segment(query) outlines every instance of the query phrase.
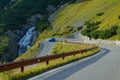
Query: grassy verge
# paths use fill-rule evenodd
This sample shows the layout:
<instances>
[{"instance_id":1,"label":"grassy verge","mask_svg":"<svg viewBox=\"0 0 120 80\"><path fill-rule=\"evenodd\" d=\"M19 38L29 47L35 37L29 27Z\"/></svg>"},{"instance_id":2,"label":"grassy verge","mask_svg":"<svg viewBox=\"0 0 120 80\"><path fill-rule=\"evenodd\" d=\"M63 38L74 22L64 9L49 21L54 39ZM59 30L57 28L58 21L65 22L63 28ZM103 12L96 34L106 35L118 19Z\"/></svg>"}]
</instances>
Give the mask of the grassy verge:
<instances>
[{"instance_id":1,"label":"grassy verge","mask_svg":"<svg viewBox=\"0 0 120 80\"><path fill-rule=\"evenodd\" d=\"M52 55L57 54L59 54L69 52L80 50L91 48L95 46L95 45L81 44L68 43L64 42L60 42L56 43L56 44L53 49L51 53Z\"/></svg>"},{"instance_id":2,"label":"grassy verge","mask_svg":"<svg viewBox=\"0 0 120 80\"><path fill-rule=\"evenodd\" d=\"M34 76L49 70L55 68L69 63L77 60L85 58L89 56L91 56L97 53L100 49L99 48L94 50L93 50L85 53L76 55L75 57L71 56L65 58L65 60L62 60L62 58L50 61L50 64L48 65L47 66L45 62L43 63L37 64L36 66L38 67L32 67L28 69L26 66L25 71L26 72L22 73L20 71L20 69L16 69L8 72L5 72L4 75L1 76L1 80L26 80L26 79Z\"/></svg>"}]
</instances>

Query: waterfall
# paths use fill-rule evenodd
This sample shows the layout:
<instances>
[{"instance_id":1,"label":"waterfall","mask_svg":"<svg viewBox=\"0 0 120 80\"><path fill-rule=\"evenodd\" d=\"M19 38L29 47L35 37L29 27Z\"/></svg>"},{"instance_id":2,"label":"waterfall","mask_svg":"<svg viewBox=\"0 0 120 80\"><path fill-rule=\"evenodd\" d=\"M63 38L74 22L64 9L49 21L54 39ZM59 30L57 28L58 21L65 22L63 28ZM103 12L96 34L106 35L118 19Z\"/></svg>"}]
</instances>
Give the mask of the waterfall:
<instances>
[{"instance_id":1,"label":"waterfall","mask_svg":"<svg viewBox=\"0 0 120 80\"><path fill-rule=\"evenodd\" d=\"M32 27L29 29L28 30L24 36L19 42L18 44L19 46L18 55L22 55L21 54L26 52L27 50L33 43L35 41L36 35L35 27Z\"/></svg>"}]
</instances>

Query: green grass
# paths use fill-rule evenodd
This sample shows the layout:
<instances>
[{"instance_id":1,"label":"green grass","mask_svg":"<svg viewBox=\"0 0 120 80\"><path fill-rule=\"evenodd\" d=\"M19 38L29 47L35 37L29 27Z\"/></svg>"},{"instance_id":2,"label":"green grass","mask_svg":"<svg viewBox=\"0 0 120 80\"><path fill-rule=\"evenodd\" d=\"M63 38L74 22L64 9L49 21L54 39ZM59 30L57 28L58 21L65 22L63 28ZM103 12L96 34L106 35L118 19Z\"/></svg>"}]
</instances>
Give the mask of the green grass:
<instances>
[{"instance_id":1,"label":"green grass","mask_svg":"<svg viewBox=\"0 0 120 80\"><path fill-rule=\"evenodd\" d=\"M95 46L95 45L81 44L68 43L64 42L60 42L56 43L56 44L53 49L51 53L52 55L55 54L60 54L66 52L70 52L80 50L87 49Z\"/></svg>"},{"instance_id":2,"label":"green grass","mask_svg":"<svg viewBox=\"0 0 120 80\"><path fill-rule=\"evenodd\" d=\"M110 38L108 39L113 40L120 40L120 35L116 35L114 36L113 36Z\"/></svg>"},{"instance_id":3,"label":"green grass","mask_svg":"<svg viewBox=\"0 0 120 80\"><path fill-rule=\"evenodd\" d=\"M52 20L53 26L53 32L57 32L58 31L60 32L65 31L66 27L68 26L72 27L75 24L81 21L87 21L89 20L94 22L99 21L101 21L101 24L97 25L100 27L96 30L99 31L100 31L108 29L114 26L115 25L120 26L120 21L119 17L120 13L120 0L89 0L81 3L77 3L71 4L67 6L62 8L57 11L55 16ZM116 40L120 40L119 37L120 36L117 36Z\"/></svg>"}]
</instances>

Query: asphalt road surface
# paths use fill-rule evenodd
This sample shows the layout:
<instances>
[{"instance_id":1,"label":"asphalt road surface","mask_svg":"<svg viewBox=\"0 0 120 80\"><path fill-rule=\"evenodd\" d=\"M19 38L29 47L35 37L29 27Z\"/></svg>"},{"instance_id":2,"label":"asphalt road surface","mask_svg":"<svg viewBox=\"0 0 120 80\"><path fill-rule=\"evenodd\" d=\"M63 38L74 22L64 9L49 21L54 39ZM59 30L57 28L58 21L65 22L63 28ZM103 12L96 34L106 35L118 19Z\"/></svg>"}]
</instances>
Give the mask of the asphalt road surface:
<instances>
[{"instance_id":1,"label":"asphalt road surface","mask_svg":"<svg viewBox=\"0 0 120 80\"><path fill-rule=\"evenodd\" d=\"M40 48L40 52L37 57L40 57L44 56L49 55L53 48L56 42L51 42L45 41L41 43Z\"/></svg>"}]
</instances>

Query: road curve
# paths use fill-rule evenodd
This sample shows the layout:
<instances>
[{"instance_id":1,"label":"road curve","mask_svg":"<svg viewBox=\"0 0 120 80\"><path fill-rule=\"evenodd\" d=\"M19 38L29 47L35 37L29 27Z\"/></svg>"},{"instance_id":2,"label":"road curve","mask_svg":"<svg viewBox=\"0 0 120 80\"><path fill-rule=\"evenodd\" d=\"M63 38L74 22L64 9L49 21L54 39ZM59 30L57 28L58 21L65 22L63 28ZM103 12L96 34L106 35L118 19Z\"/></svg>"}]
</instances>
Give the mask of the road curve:
<instances>
[{"instance_id":1,"label":"road curve","mask_svg":"<svg viewBox=\"0 0 120 80\"><path fill-rule=\"evenodd\" d=\"M52 42L46 41L48 40L43 41L40 45L40 53L36 56L39 57L45 56L50 54L53 48L57 41L58 42L62 41L73 42L78 43L82 43L82 39L78 38L56 38L56 42Z\"/></svg>"},{"instance_id":2,"label":"road curve","mask_svg":"<svg viewBox=\"0 0 120 80\"><path fill-rule=\"evenodd\" d=\"M91 57L81 60L72 63L58 68L45 73L37 76L33 78L27 80L120 80L120 52L119 54L120 50L120 46L99 46L102 48L100 53L97 54Z\"/></svg>"},{"instance_id":3,"label":"road curve","mask_svg":"<svg viewBox=\"0 0 120 80\"><path fill-rule=\"evenodd\" d=\"M56 43L57 42L51 42L45 41L41 43L40 46L40 52L37 56L37 57L41 57L44 56L49 55L53 48Z\"/></svg>"}]
</instances>

